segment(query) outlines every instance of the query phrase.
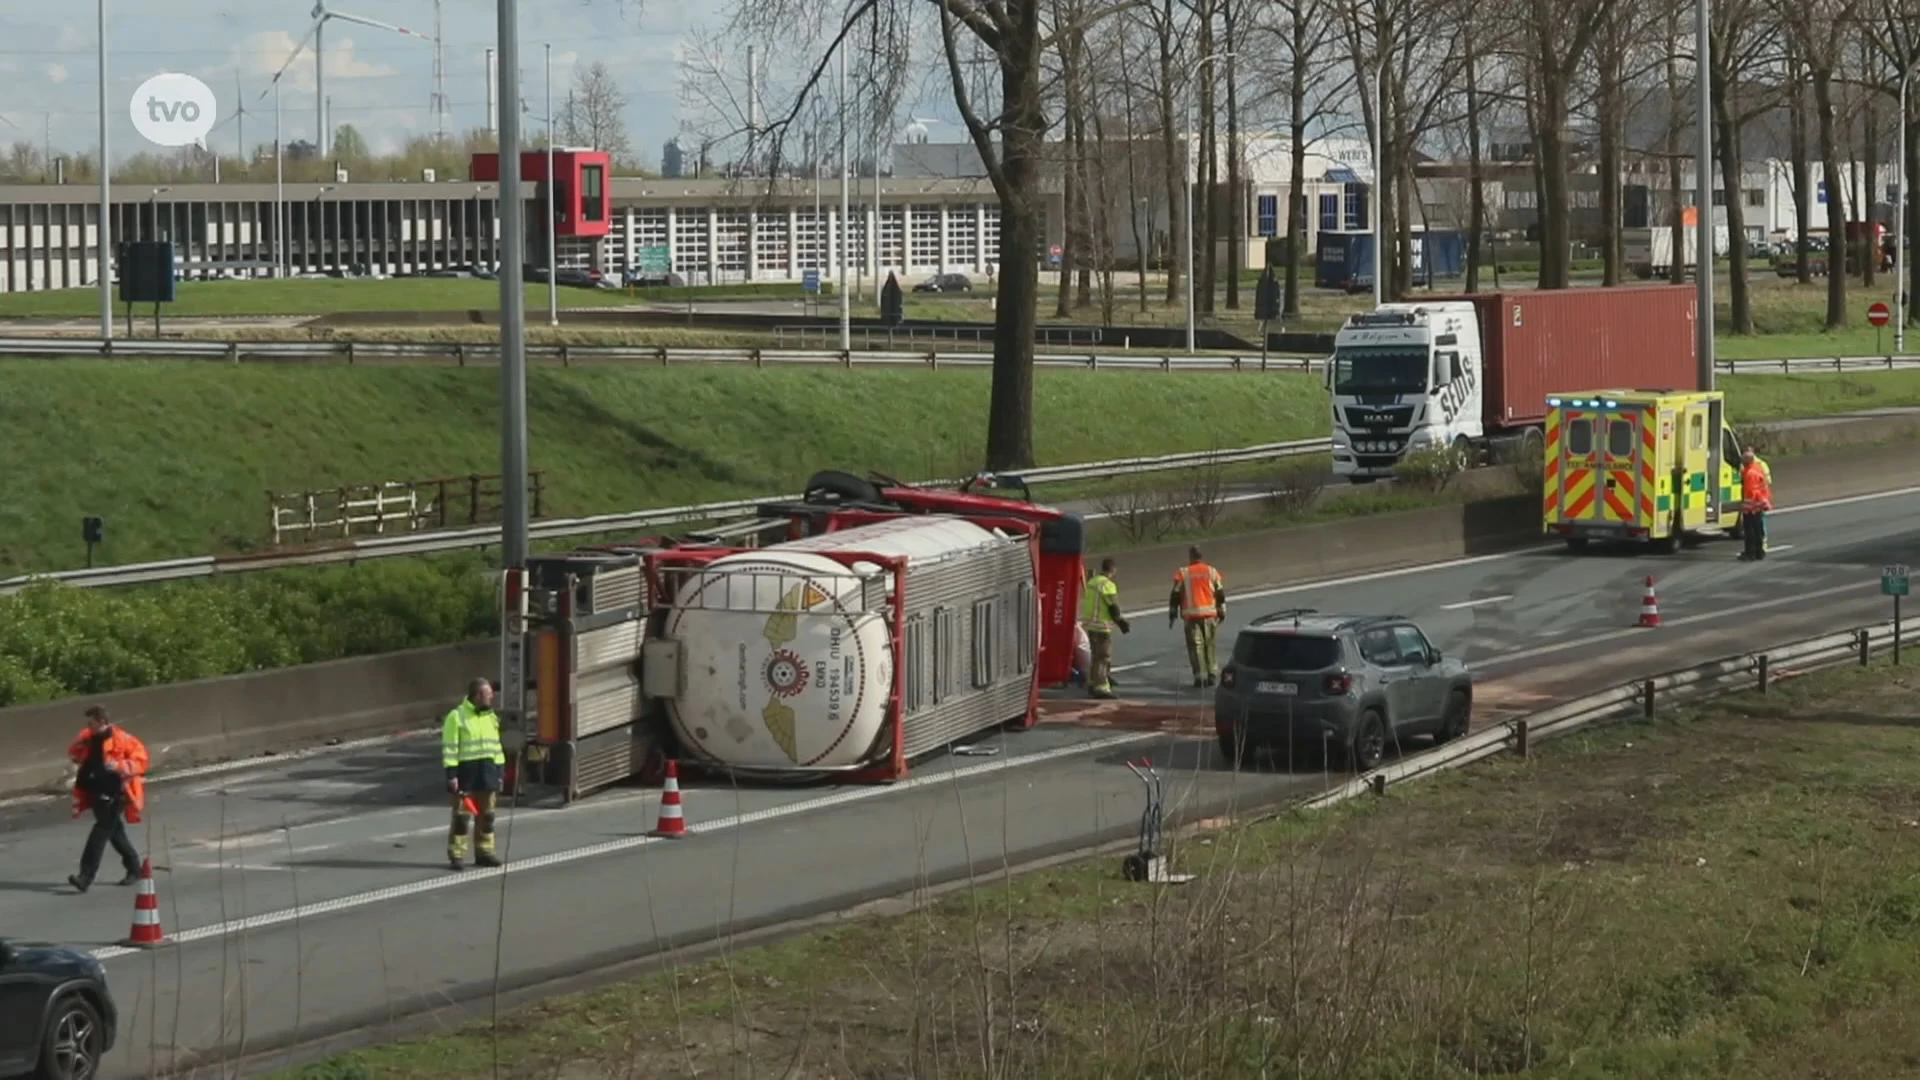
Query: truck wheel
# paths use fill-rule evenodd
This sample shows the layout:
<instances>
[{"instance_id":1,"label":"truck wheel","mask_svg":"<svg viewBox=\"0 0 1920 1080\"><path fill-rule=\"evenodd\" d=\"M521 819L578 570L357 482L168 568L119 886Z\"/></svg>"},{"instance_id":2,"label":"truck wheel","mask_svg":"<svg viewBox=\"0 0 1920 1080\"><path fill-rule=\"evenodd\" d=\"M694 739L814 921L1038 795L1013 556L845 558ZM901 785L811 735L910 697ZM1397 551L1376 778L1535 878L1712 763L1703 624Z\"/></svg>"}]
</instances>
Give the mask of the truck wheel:
<instances>
[{"instance_id":1,"label":"truck wheel","mask_svg":"<svg viewBox=\"0 0 1920 1080\"><path fill-rule=\"evenodd\" d=\"M843 502L878 502L881 496L878 486L862 477L841 470L824 470L814 474L807 483L804 496L809 501L815 501L818 495L831 495Z\"/></svg>"},{"instance_id":2,"label":"truck wheel","mask_svg":"<svg viewBox=\"0 0 1920 1080\"><path fill-rule=\"evenodd\" d=\"M1670 535L1666 537L1656 539L1650 542L1650 547L1656 554L1667 555L1674 554L1678 549L1680 541L1678 535Z\"/></svg>"},{"instance_id":3,"label":"truck wheel","mask_svg":"<svg viewBox=\"0 0 1920 1080\"><path fill-rule=\"evenodd\" d=\"M1461 468L1472 468L1478 465L1473 445L1469 439L1464 436L1455 438L1450 448L1451 453L1461 464Z\"/></svg>"},{"instance_id":4,"label":"truck wheel","mask_svg":"<svg viewBox=\"0 0 1920 1080\"><path fill-rule=\"evenodd\" d=\"M1350 484L1357 485L1374 484L1378 478L1371 477L1352 476L1348 478Z\"/></svg>"}]
</instances>

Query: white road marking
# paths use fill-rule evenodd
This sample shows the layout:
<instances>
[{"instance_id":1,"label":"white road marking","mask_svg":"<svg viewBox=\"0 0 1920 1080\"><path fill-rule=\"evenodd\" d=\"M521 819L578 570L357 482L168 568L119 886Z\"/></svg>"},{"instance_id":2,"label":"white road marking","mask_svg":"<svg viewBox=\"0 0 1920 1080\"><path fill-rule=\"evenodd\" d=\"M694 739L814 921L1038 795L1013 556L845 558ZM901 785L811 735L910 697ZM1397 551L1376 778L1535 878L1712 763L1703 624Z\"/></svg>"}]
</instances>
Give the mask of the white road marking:
<instances>
[{"instance_id":1,"label":"white road marking","mask_svg":"<svg viewBox=\"0 0 1920 1080\"><path fill-rule=\"evenodd\" d=\"M1110 671L1115 674L1154 666L1158 665L1158 660L1144 660L1111 667Z\"/></svg>"},{"instance_id":2,"label":"white road marking","mask_svg":"<svg viewBox=\"0 0 1920 1080\"><path fill-rule=\"evenodd\" d=\"M252 872L290 872L298 868L283 865L271 864L230 863L225 865L224 869L229 871ZM223 868L219 863L203 863L179 862L174 864L174 868L188 868L220 872Z\"/></svg>"},{"instance_id":3,"label":"white road marking","mask_svg":"<svg viewBox=\"0 0 1920 1080\"><path fill-rule=\"evenodd\" d=\"M514 861L502 868L447 873L411 884L395 886L183 931L168 938L167 945L183 945L236 933L253 931L486 880L501 875L527 872L632 850L666 840L643 834ZM1134 732L1033 754L912 777L894 784L859 787L790 804L687 825L687 833L697 836L719 833L759 823L841 806L918 788L938 785L1162 737L1164 733ZM145 950L113 946L93 950L91 955L102 961L142 954ZM502 837L510 841L512 817L503 821Z\"/></svg>"},{"instance_id":4,"label":"white road marking","mask_svg":"<svg viewBox=\"0 0 1920 1080\"><path fill-rule=\"evenodd\" d=\"M1510 601L1515 598L1510 594L1475 599L1442 605L1441 610L1449 611L1466 609Z\"/></svg>"}]
</instances>

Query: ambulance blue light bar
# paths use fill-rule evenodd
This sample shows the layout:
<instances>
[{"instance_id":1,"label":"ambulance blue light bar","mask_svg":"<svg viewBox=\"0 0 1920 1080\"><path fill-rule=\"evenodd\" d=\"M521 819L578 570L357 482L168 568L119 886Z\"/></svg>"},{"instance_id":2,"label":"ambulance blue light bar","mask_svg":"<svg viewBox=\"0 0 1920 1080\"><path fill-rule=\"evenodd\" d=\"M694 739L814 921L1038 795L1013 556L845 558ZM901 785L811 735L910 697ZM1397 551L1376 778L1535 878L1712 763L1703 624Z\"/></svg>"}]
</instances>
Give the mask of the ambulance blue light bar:
<instances>
[{"instance_id":1,"label":"ambulance blue light bar","mask_svg":"<svg viewBox=\"0 0 1920 1080\"><path fill-rule=\"evenodd\" d=\"M1564 406L1572 408L1619 408L1620 404L1617 400L1585 399L1563 399L1555 397L1547 399L1547 403L1550 407L1557 408Z\"/></svg>"}]
</instances>

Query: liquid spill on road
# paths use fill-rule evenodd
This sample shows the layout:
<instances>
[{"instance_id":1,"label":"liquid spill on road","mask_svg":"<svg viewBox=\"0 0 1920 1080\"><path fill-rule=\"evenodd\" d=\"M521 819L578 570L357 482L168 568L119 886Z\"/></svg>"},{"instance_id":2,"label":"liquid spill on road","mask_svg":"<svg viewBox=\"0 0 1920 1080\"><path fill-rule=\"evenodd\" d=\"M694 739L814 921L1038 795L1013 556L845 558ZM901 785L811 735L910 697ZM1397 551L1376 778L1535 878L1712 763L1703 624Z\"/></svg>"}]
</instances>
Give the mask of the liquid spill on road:
<instances>
[{"instance_id":1,"label":"liquid spill on road","mask_svg":"<svg viewBox=\"0 0 1920 1080\"><path fill-rule=\"evenodd\" d=\"M1214 732L1212 707L1202 706L1170 707L1129 701L1085 699L1046 701L1042 703L1040 723L1066 725L1096 730L1127 730L1210 737Z\"/></svg>"}]
</instances>

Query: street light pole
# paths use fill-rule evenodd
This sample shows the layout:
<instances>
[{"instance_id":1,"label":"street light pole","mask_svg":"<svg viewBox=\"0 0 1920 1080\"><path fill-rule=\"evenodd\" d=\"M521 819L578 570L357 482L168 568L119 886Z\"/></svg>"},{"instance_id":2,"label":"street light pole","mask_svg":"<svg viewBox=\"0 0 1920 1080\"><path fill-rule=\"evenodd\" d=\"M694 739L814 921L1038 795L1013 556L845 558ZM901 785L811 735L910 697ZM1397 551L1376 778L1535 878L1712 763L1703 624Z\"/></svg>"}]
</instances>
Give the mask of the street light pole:
<instances>
[{"instance_id":1,"label":"street light pole","mask_svg":"<svg viewBox=\"0 0 1920 1080\"><path fill-rule=\"evenodd\" d=\"M1199 59L1189 68L1186 91L1186 124L1184 156L1187 160L1185 193L1186 273L1186 342L1188 355L1196 352L1195 308L1194 291L1195 244L1193 216L1194 190L1198 166L1192 150L1195 139L1194 98L1193 82L1197 77L1200 68L1214 61L1237 56L1236 52L1228 51L1210 54Z\"/></svg>"},{"instance_id":2,"label":"street light pole","mask_svg":"<svg viewBox=\"0 0 1920 1080\"><path fill-rule=\"evenodd\" d=\"M1374 80L1374 119L1372 145L1370 149L1372 180L1368 187L1370 230L1372 234L1373 258L1372 282L1374 307L1378 309L1384 302L1384 262L1385 242L1382 235L1384 178L1383 173L1385 106L1386 50L1382 46Z\"/></svg>"},{"instance_id":3,"label":"street light pole","mask_svg":"<svg viewBox=\"0 0 1920 1080\"><path fill-rule=\"evenodd\" d=\"M841 208L838 253L838 285L841 321L840 345L843 353L851 350L850 315L850 297L848 291L847 252L851 201L848 154L846 112L847 70L845 43L839 49L839 66L838 75L840 106L839 132L841 167Z\"/></svg>"},{"instance_id":4,"label":"street light pole","mask_svg":"<svg viewBox=\"0 0 1920 1080\"><path fill-rule=\"evenodd\" d=\"M276 276L282 278L287 276L287 247L285 237L286 219L284 189L284 149L282 140L280 83L276 80L274 84L275 113L276 215L274 230L274 256Z\"/></svg>"},{"instance_id":5,"label":"street light pole","mask_svg":"<svg viewBox=\"0 0 1920 1080\"><path fill-rule=\"evenodd\" d=\"M551 43L545 44L545 87L547 123L546 186L546 219L549 325L555 327L559 325L557 310L557 262L555 228L554 130L551 78Z\"/></svg>"},{"instance_id":6,"label":"street light pole","mask_svg":"<svg viewBox=\"0 0 1920 1080\"><path fill-rule=\"evenodd\" d=\"M108 63L106 0L97 0L98 95L100 157L99 164L99 219L97 231L98 281L101 338L105 341L113 337L112 245L110 158L109 144Z\"/></svg>"},{"instance_id":7,"label":"street light pole","mask_svg":"<svg viewBox=\"0 0 1920 1080\"><path fill-rule=\"evenodd\" d=\"M525 328L525 207L522 196L517 0L497 0L498 69L499 99L505 106L499 109L499 203L501 263L499 271L502 428L501 432L502 546L503 564L510 569L524 568L528 554L526 385ZM521 702L507 701L507 708L518 711Z\"/></svg>"},{"instance_id":8,"label":"street light pole","mask_svg":"<svg viewBox=\"0 0 1920 1080\"><path fill-rule=\"evenodd\" d=\"M1713 390L1715 383L1715 317L1713 275L1715 252L1711 172L1713 164L1713 120L1711 110L1711 89L1710 0L1696 0L1696 45L1697 123L1698 143L1696 157L1697 366L1698 390ZM1728 190L1726 198L1734 198L1739 193Z\"/></svg>"}]
</instances>

